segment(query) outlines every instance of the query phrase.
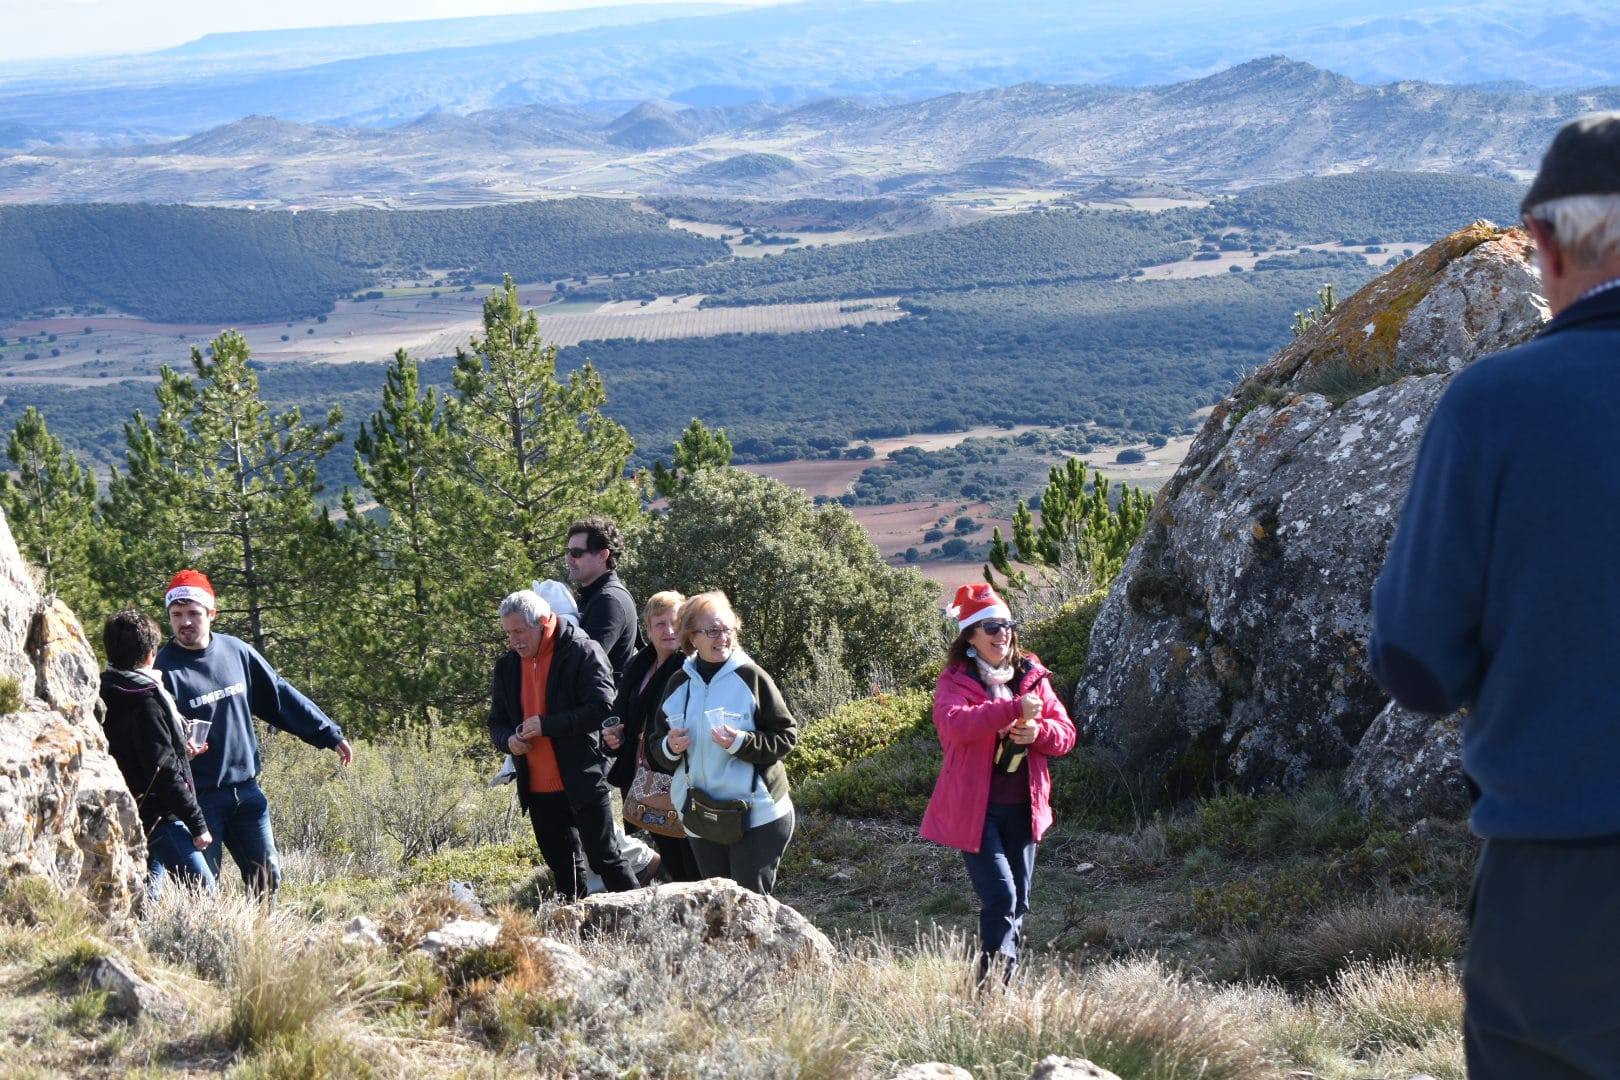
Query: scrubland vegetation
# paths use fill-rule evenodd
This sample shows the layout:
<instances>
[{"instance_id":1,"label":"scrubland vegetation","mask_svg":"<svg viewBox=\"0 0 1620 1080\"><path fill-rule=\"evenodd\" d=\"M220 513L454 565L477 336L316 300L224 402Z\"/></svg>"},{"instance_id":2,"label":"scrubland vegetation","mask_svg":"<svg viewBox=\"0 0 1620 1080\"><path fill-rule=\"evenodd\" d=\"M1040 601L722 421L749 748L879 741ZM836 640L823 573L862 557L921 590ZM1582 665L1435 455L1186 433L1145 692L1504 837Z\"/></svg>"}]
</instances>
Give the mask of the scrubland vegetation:
<instances>
[{"instance_id":1,"label":"scrubland vegetation","mask_svg":"<svg viewBox=\"0 0 1620 1080\"><path fill-rule=\"evenodd\" d=\"M1056 763L1058 825L1040 851L1028 968L1007 992L976 999L967 983L972 897L955 854L916 840L916 806L939 763L924 692L856 702L811 725L792 763L803 823L785 862L778 895L834 935L840 956L831 971L779 971L722 948L686 953L577 936L550 924L549 880L506 790L482 786L494 752L442 738L431 750L412 740L364 743L350 772L286 737L268 740L266 775L287 877L275 912L246 900L230 872L217 900L171 890L136 923L112 927L36 882L12 882L0 903L0 1015L11 1074L278 1077L512 1074L594 1077L886 1077L905 1063L953 1061L982 1078L1022 1078L1047 1053L1086 1057L1128 1079L1463 1077L1457 959L1469 843L1453 825L1404 830L1357 817L1325 783L1294 796L1219 796L1151 811L1086 755ZM85 963L115 950L188 1007L183 1021L110 1016L108 995L80 986ZM459 912L448 880L468 880L505 926L499 942L442 965L410 951L423 934ZM569 942L615 978L572 987L522 938L536 932ZM378 924L382 947L341 944L347 920L364 913Z\"/></svg>"}]
</instances>

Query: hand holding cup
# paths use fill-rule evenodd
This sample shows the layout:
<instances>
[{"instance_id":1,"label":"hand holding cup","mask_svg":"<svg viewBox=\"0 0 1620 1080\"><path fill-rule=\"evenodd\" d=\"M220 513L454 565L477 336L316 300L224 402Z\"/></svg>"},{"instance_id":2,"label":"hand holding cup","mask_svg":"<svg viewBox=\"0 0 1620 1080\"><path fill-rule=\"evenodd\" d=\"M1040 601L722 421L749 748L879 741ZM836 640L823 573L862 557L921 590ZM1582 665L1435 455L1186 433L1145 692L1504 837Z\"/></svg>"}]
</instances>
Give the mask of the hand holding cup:
<instances>
[{"instance_id":1,"label":"hand holding cup","mask_svg":"<svg viewBox=\"0 0 1620 1080\"><path fill-rule=\"evenodd\" d=\"M675 754L683 754L691 747L691 737L689 729L684 727L671 727L667 740L667 744L670 751Z\"/></svg>"},{"instance_id":2,"label":"hand holding cup","mask_svg":"<svg viewBox=\"0 0 1620 1080\"><path fill-rule=\"evenodd\" d=\"M620 722L611 726L603 727L602 736L604 742L610 750L618 750L623 742L624 724Z\"/></svg>"}]
</instances>

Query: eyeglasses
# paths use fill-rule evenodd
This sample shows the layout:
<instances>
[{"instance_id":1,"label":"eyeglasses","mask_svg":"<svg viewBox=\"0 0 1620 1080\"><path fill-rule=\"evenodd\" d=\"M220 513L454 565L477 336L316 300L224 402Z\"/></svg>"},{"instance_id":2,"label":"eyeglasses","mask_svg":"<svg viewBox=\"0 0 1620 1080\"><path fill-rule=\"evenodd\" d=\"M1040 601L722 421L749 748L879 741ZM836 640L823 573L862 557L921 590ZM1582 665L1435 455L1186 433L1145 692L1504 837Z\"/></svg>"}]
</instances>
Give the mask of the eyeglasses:
<instances>
[{"instance_id":1,"label":"eyeglasses","mask_svg":"<svg viewBox=\"0 0 1620 1080\"><path fill-rule=\"evenodd\" d=\"M579 547L568 547L566 550L567 555L575 559L583 558L587 555L592 553L592 549Z\"/></svg>"},{"instance_id":2,"label":"eyeglasses","mask_svg":"<svg viewBox=\"0 0 1620 1080\"><path fill-rule=\"evenodd\" d=\"M989 636L996 636L1004 630L1010 632L1015 631L1018 625L1015 620L1007 620L989 619L978 623Z\"/></svg>"},{"instance_id":3,"label":"eyeglasses","mask_svg":"<svg viewBox=\"0 0 1620 1080\"><path fill-rule=\"evenodd\" d=\"M726 638L734 637L736 633L736 628L730 626L718 625L702 629L701 632L711 640L716 641Z\"/></svg>"}]
</instances>

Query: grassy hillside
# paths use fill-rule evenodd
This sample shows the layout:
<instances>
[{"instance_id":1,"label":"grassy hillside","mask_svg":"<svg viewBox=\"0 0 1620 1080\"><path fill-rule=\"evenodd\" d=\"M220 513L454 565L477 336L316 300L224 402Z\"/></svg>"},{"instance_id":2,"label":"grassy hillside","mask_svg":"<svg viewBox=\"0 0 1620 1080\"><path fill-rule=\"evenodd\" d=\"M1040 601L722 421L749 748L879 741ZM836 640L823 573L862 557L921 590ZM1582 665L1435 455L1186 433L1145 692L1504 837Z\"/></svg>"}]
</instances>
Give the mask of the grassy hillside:
<instances>
[{"instance_id":1,"label":"grassy hillside","mask_svg":"<svg viewBox=\"0 0 1620 1080\"><path fill-rule=\"evenodd\" d=\"M566 276L622 273L709 262L728 253L723 243L665 227L662 217L636 212L623 201L582 199L451 210L392 212L368 209L297 213L144 205L0 206L0 319L61 307L113 309L160 321L238 324L305 317L330 310L334 299L371 284L382 270L469 282L499 281L504 272L529 282Z\"/></svg>"},{"instance_id":2,"label":"grassy hillside","mask_svg":"<svg viewBox=\"0 0 1620 1080\"><path fill-rule=\"evenodd\" d=\"M917 812L938 768L938 743L922 716L926 692L868 702L809 727L794 758L800 825L783 864L777 894L837 940L831 965L786 970L722 943L636 942L569 929L508 789L483 785L494 758L487 746L360 744L352 769L295 742L266 744L266 776L286 878L274 912L246 902L231 868L218 899L169 893L139 921L112 926L32 880L10 882L0 893L0 1026L11 1074L276 1077L512 1074L883 1080L914 1062L949 1061L986 1080L1023 1080L1046 1054L1087 1058L1127 1080L1264 1080L1426 1076L1463 1080L1460 983L1455 971L1472 845L1460 825L1434 821L1410 833L1355 815L1325 783L1293 796L1211 798L1145 819L1097 797L1109 784L1082 752L1054 764L1056 824L1040 847L1025 937L1025 968L1009 992L975 996L966 977L977 908L957 853L917 839ZM83 970L116 952L185 1006L182 1016L131 1023L115 1015L111 997L81 984ZM495 943L437 963L412 950L428 931L468 912L448 895L446 880L468 881L504 929ZM542 935L579 951L597 977L557 964L527 940ZM375 922L379 944L344 943L344 928L358 914Z\"/></svg>"}]
</instances>

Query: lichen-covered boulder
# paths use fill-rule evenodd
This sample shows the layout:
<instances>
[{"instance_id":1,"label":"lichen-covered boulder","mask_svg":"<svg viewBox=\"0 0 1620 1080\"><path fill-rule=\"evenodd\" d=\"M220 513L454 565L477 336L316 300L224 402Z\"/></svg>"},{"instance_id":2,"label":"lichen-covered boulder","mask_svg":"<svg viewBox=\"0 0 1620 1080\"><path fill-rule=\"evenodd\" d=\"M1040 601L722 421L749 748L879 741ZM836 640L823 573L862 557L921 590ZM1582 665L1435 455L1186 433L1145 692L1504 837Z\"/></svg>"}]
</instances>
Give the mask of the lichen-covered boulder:
<instances>
[{"instance_id":1,"label":"lichen-covered boulder","mask_svg":"<svg viewBox=\"0 0 1620 1080\"><path fill-rule=\"evenodd\" d=\"M586 936L608 933L639 944L670 940L673 936L689 943L691 948L724 947L744 949L783 968L805 963L829 968L837 956L829 939L805 917L786 904L748 890L729 880L716 878L698 882L668 884L624 892L595 894L556 909L551 918L555 924Z\"/></svg>"},{"instance_id":2,"label":"lichen-covered boulder","mask_svg":"<svg viewBox=\"0 0 1620 1080\"><path fill-rule=\"evenodd\" d=\"M1387 700L1364 666L1371 591L1399 516L1425 424L1452 374L1477 357L1528 339L1547 318L1524 234L1476 222L1367 285L1281 352L1215 409L1173 480L1159 493L1151 520L1113 585L1094 625L1087 668L1074 702L1097 744L1118 754L1128 773L1178 792L1216 780L1251 788L1297 784L1312 769L1345 766Z\"/></svg>"},{"instance_id":3,"label":"lichen-covered boulder","mask_svg":"<svg viewBox=\"0 0 1620 1080\"><path fill-rule=\"evenodd\" d=\"M1117 1074L1096 1065L1089 1060L1069 1058L1057 1055L1050 1055L1039 1062L1028 1080L1120 1080Z\"/></svg>"},{"instance_id":4,"label":"lichen-covered boulder","mask_svg":"<svg viewBox=\"0 0 1620 1080\"><path fill-rule=\"evenodd\" d=\"M1414 713L1392 702L1374 720L1355 751L1343 780L1344 791L1366 814L1375 810L1405 821L1431 816L1458 817L1468 811L1471 796L1461 769L1461 713L1438 717Z\"/></svg>"},{"instance_id":5,"label":"lichen-covered boulder","mask_svg":"<svg viewBox=\"0 0 1620 1080\"><path fill-rule=\"evenodd\" d=\"M98 689L96 657L74 615L64 604L44 600L0 513L0 677L14 681L21 709L0 717L0 877L39 876L64 889L77 890L109 916L125 915L140 901L145 875L145 839L134 803L95 716Z\"/></svg>"}]
</instances>

